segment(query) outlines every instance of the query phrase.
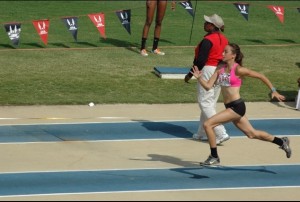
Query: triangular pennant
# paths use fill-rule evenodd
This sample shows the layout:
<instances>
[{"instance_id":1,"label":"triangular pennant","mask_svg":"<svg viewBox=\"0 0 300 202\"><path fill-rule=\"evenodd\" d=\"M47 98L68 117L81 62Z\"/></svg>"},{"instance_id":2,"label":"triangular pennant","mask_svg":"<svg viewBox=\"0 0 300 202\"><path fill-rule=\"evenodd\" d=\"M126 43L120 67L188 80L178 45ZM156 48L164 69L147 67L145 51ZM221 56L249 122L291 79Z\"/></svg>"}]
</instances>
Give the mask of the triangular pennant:
<instances>
[{"instance_id":1,"label":"triangular pennant","mask_svg":"<svg viewBox=\"0 0 300 202\"><path fill-rule=\"evenodd\" d=\"M284 7L280 6L276 6L270 5L267 7L272 10L276 15L282 24L283 22L284 24Z\"/></svg>"},{"instance_id":2,"label":"triangular pennant","mask_svg":"<svg viewBox=\"0 0 300 202\"><path fill-rule=\"evenodd\" d=\"M117 15L124 28L126 29L129 34L131 34L130 24L131 18L131 11L129 8L128 10L124 10L116 11L116 15Z\"/></svg>"},{"instance_id":3,"label":"triangular pennant","mask_svg":"<svg viewBox=\"0 0 300 202\"><path fill-rule=\"evenodd\" d=\"M33 24L38 34L45 45L47 45L48 41L48 36L49 24L49 20L47 19L43 19L45 20L36 20L32 21Z\"/></svg>"},{"instance_id":4,"label":"triangular pennant","mask_svg":"<svg viewBox=\"0 0 300 202\"><path fill-rule=\"evenodd\" d=\"M181 4L179 5L182 5L188 13L192 16L194 16L194 13L191 1L183 1L179 3Z\"/></svg>"},{"instance_id":5,"label":"triangular pennant","mask_svg":"<svg viewBox=\"0 0 300 202\"><path fill-rule=\"evenodd\" d=\"M14 46L18 46L19 44L21 28L21 24L19 23L8 23L10 24L5 24L4 27L7 33L9 38L13 44Z\"/></svg>"},{"instance_id":6,"label":"triangular pennant","mask_svg":"<svg viewBox=\"0 0 300 202\"><path fill-rule=\"evenodd\" d=\"M72 35L75 40L76 41L77 41L77 37L78 25L78 17L64 17L66 18L61 18L64 23L69 31L70 31Z\"/></svg>"},{"instance_id":7,"label":"triangular pennant","mask_svg":"<svg viewBox=\"0 0 300 202\"><path fill-rule=\"evenodd\" d=\"M96 14L88 14L88 15L90 19L94 24L97 28L99 32L102 36L105 40L106 39L105 30L105 17L104 13L98 13Z\"/></svg>"},{"instance_id":8,"label":"triangular pennant","mask_svg":"<svg viewBox=\"0 0 300 202\"><path fill-rule=\"evenodd\" d=\"M249 4L245 3L234 3L235 6L247 21L248 21L249 9Z\"/></svg>"}]
</instances>

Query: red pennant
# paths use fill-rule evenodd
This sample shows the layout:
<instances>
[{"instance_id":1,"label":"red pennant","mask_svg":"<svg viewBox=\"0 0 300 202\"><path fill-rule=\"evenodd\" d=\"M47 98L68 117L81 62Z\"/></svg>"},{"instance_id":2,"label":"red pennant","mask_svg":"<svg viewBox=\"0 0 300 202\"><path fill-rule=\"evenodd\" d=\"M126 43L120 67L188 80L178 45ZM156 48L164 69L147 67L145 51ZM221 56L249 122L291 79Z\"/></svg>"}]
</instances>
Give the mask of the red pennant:
<instances>
[{"instance_id":1,"label":"red pennant","mask_svg":"<svg viewBox=\"0 0 300 202\"><path fill-rule=\"evenodd\" d=\"M272 10L276 15L282 24L284 21L284 7L280 6L276 6L270 5L267 7Z\"/></svg>"},{"instance_id":2,"label":"red pennant","mask_svg":"<svg viewBox=\"0 0 300 202\"><path fill-rule=\"evenodd\" d=\"M88 14L88 15L90 19L94 24L97 28L99 32L104 39L106 39L105 30L105 17L104 13L99 13L95 14Z\"/></svg>"},{"instance_id":3,"label":"red pennant","mask_svg":"<svg viewBox=\"0 0 300 202\"><path fill-rule=\"evenodd\" d=\"M37 32L44 43L46 46L48 42L48 36L49 24L49 20L47 19L43 19L45 20L36 20L32 21L33 24Z\"/></svg>"}]
</instances>

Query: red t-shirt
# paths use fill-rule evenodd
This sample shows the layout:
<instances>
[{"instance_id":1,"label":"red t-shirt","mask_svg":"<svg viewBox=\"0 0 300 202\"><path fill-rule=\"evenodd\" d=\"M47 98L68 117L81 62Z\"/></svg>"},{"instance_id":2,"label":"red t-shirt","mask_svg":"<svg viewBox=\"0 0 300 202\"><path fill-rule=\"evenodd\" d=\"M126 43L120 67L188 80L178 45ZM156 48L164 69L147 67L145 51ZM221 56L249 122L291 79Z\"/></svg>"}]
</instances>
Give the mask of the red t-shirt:
<instances>
[{"instance_id":1,"label":"red t-shirt","mask_svg":"<svg viewBox=\"0 0 300 202\"><path fill-rule=\"evenodd\" d=\"M211 49L209 51L208 57L206 62L205 65L213 66L217 66L217 65L222 58L223 58L222 54L226 45L228 44L228 40L227 39L222 33L218 32L212 32L214 33L207 34L204 38L210 41L212 45ZM199 54L199 45L195 50L195 57L197 60L197 58Z\"/></svg>"}]
</instances>

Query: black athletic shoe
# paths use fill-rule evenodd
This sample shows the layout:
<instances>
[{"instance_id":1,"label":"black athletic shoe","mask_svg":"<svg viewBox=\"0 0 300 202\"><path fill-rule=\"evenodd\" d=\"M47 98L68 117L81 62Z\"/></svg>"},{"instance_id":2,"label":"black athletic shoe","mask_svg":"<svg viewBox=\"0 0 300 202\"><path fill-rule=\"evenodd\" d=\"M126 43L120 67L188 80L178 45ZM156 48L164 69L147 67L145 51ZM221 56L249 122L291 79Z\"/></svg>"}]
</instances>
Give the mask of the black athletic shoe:
<instances>
[{"instance_id":1,"label":"black athletic shoe","mask_svg":"<svg viewBox=\"0 0 300 202\"><path fill-rule=\"evenodd\" d=\"M204 162L200 162L200 166L210 166L219 165L220 163L220 159L218 158L212 157L214 156L209 155L209 157Z\"/></svg>"}]
</instances>

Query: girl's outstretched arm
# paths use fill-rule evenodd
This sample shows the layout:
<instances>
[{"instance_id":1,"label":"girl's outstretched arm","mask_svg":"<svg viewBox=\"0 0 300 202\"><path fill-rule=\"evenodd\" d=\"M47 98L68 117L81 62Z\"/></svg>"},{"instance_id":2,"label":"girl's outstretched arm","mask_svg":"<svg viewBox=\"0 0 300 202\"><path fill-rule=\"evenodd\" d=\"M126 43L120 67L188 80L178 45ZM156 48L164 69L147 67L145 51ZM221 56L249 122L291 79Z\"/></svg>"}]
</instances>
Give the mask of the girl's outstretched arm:
<instances>
[{"instance_id":1,"label":"girl's outstretched arm","mask_svg":"<svg viewBox=\"0 0 300 202\"><path fill-rule=\"evenodd\" d=\"M246 77L246 76L259 79L268 86L272 93L271 95L272 99L274 98L275 96L278 101L283 101L285 100L285 96L282 95L277 92L275 87L274 87L269 79L264 75L255 71L248 69L244 67L241 67L237 69L237 73L239 76Z\"/></svg>"}]
</instances>

